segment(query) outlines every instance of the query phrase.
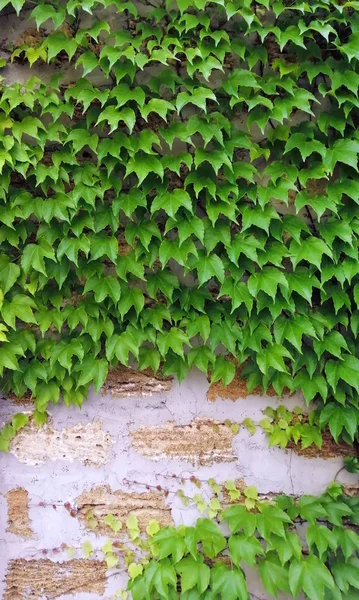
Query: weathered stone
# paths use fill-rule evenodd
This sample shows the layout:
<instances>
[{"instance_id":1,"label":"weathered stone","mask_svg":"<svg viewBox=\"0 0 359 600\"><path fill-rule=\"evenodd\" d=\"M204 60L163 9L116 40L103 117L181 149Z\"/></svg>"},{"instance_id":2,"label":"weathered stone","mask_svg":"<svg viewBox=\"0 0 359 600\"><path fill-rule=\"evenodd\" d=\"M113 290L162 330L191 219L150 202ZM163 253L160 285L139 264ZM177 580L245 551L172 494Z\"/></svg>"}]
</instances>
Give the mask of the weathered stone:
<instances>
[{"instance_id":1,"label":"weathered stone","mask_svg":"<svg viewBox=\"0 0 359 600\"><path fill-rule=\"evenodd\" d=\"M98 594L102 596L105 592L106 576L106 563L102 561L90 560L72 560L60 563L53 562L47 559L32 560L16 559L9 562L6 578L6 588L3 600L27 600L54 599L66 594L73 595L83 592Z\"/></svg>"},{"instance_id":2,"label":"weathered stone","mask_svg":"<svg viewBox=\"0 0 359 600\"><path fill-rule=\"evenodd\" d=\"M99 467L108 461L109 448L112 443L110 435L102 429L102 420L94 421L84 425L80 424L61 430L55 430L50 417L47 422L40 428L32 421L17 433L10 445L10 453L14 454L20 462L35 466L50 460L66 460L71 462L76 459L80 460L85 465Z\"/></svg>"},{"instance_id":3,"label":"weathered stone","mask_svg":"<svg viewBox=\"0 0 359 600\"><path fill-rule=\"evenodd\" d=\"M154 375L151 369L140 371L122 366L120 366L114 369L110 369L108 376L102 390L103 394L108 393L115 397L150 396L153 394L158 394L170 391L172 386L173 377L162 377L158 375Z\"/></svg>"},{"instance_id":4,"label":"weathered stone","mask_svg":"<svg viewBox=\"0 0 359 600\"><path fill-rule=\"evenodd\" d=\"M92 529L91 525L94 519L98 522L94 532L96 533L112 535L113 531L104 521L105 516L109 514L120 520L124 528L126 520L131 514L137 517L141 529L145 528L151 519L155 519L163 526L173 524L170 507L166 503L162 494L156 491L150 491L142 493L126 492L119 490L112 491L109 485L96 487L84 492L76 499L77 515L87 528Z\"/></svg>"},{"instance_id":5,"label":"weathered stone","mask_svg":"<svg viewBox=\"0 0 359 600\"><path fill-rule=\"evenodd\" d=\"M133 448L142 455L153 460L159 460L165 458L183 459L198 465L209 465L219 462L229 462L237 460L233 452L232 443L235 434L228 426L223 423L204 418L198 418L188 425L184 426L178 425L173 421L160 426L142 427L132 432Z\"/></svg>"},{"instance_id":6,"label":"weathered stone","mask_svg":"<svg viewBox=\"0 0 359 600\"><path fill-rule=\"evenodd\" d=\"M33 537L33 532L30 525L31 525L28 512L28 492L24 488L18 487L11 490L3 496L7 499L8 507L8 524L7 531L14 534L25 538L29 538Z\"/></svg>"}]
</instances>

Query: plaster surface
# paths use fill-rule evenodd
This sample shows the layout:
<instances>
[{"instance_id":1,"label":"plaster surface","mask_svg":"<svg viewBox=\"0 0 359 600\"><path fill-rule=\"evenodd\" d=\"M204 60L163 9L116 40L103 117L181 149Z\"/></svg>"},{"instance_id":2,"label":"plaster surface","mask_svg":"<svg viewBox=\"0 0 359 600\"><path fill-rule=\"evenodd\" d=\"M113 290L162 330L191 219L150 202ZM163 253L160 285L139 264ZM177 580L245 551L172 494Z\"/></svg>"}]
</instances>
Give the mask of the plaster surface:
<instances>
[{"instance_id":1,"label":"plaster surface","mask_svg":"<svg viewBox=\"0 0 359 600\"><path fill-rule=\"evenodd\" d=\"M191 498L198 490L188 479L193 475L204 482L213 477L219 484L227 480L243 479L247 485L254 485L260 493L317 494L323 493L342 465L342 459L307 458L277 447L269 448L264 432L258 427L253 437L244 427L232 439L233 460L216 462L210 465L193 464L181 458L143 456L132 447L132 432L142 427L160 426L171 421L180 426L190 425L198 417L223 422L227 420L238 423L249 417L257 424L263 417L262 410L270 405L276 407L281 403L277 398L251 395L236 401L217 399L216 403L207 401L208 383L204 375L195 369L180 386L176 381L167 393L144 397L119 398L92 393L82 408L56 405L49 409L53 428L58 431L79 427L88 431L87 450L91 447L91 429L87 424L101 421L101 427L110 441L106 451L106 459L100 465L86 464L78 456L62 458L48 450L46 459L36 464L24 464L12 452L0 455L1 485L0 508L0 536L2 551L0 566L1 594L4 595L6 570L10 560L19 558L30 559L50 558L55 561L64 561L69 559L66 551L60 550L63 543L76 549L75 558L83 558L82 543L88 539L97 552L92 558L102 559L101 547L109 536L87 531L80 519L71 516L66 505L76 506L76 500L83 492L98 486L108 485L113 490L143 493L158 486L169 491L166 501L171 510L171 517L176 524L192 524L199 515L196 505L191 502L186 508L176 493L179 488L179 478L185 478L184 491ZM7 502L4 495L17 486L28 490L29 516L34 537L24 539L7 531ZM0 402L1 418L4 423L20 410L32 410L29 406L21 407L3 398ZM125 582L125 573L114 574L108 571L105 598L111 598L113 593ZM249 578L249 588L254 597L264 600L268 598L257 579L252 573ZM60 596L61 600L93 600L103 597L85 592L69 596ZM288 408L304 404L300 394L284 400ZM356 483L356 477L343 472L339 476L342 483ZM204 483L200 492L206 499L211 497L210 488ZM96 452L97 435L92 441Z\"/></svg>"}]
</instances>

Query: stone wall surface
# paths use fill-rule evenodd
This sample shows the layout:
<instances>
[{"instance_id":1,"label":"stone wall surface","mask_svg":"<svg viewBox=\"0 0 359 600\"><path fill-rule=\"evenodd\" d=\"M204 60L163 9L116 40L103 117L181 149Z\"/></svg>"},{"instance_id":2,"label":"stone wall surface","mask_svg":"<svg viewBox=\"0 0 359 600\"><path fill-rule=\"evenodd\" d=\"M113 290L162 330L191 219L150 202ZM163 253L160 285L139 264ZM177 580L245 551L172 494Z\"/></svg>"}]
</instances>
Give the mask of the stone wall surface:
<instances>
[{"instance_id":1,"label":"stone wall surface","mask_svg":"<svg viewBox=\"0 0 359 600\"><path fill-rule=\"evenodd\" d=\"M263 417L262 410L269 406L277 407L281 402L274 396L244 395L239 388L236 401L233 386L230 391L231 399L213 398L213 389L208 400L208 382L202 373L194 369L183 383L167 382L164 391L149 396L147 389L130 390L130 397L117 397L105 390L104 395L93 393L81 409L58 404L50 409L50 419L35 436L32 421L12 441L9 454L0 454L0 466L2 475L0 503L1 575L1 598L8 600L36 599L89 600L113 598L116 590L125 585L125 572L106 571L101 548L105 541L114 535L103 518L110 513L125 523L129 514L136 514L142 529L152 517L164 524L192 524L199 515L195 502L185 506L176 493L181 488L190 498L199 491L190 479L193 475L204 482L211 478L221 483L229 479L256 486L261 494L283 493L298 495L309 493L320 494L335 477L342 464L342 456L327 458L328 451L310 457L276 447L268 448L268 441L260 428L252 435L242 426L236 433L229 423L240 423L247 417L258 423ZM31 413L31 402L22 406L4 398L0 403L2 421L6 422L19 410ZM268 596L251 571L248 575L249 589L254 599L266 600ZM81 545L88 540L97 552L85 561ZM299 395L284 399L287 407L304 406L303 399ZM356 477L343 472L338 476L342 483L356 483ZM200 493L209 499L212 493L205 482ZM87 515L90 511L98 526L93 531ZM70 558L64 544L76 550ZM125 528L120 534L126 536Z\"/></svg>"}]
</instances>

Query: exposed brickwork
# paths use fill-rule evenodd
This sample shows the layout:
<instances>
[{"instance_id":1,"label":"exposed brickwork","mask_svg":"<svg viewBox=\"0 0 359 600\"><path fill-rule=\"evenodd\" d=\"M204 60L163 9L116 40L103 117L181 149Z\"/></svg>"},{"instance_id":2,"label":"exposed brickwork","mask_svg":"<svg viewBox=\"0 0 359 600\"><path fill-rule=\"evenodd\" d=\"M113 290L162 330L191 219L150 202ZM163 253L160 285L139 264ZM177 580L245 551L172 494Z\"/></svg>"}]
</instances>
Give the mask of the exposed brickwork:
<instances>
[{"instance_id":1,"label":"exposed brickwork","mask_svg":"<svg viewBox=\"0 0 359 600\"><path fill-rule=\"evenodd\" d=\"M96 487L84 492L76 499L75 503L78 510L78 517L88 528L92 529L91 524L94 518L97 522L97 526L94 530L95 533L110 535L114 534L109 526L104 523L104 517L109 514L120 520L125 528L125 523L130 514L136 515L140 528L143 529L147 526L150 519L155 519L162 525L169 525L173 524L170 507L166 503L162 493L154 491L150 491L142 493L126 492L120 490L112 491L109 485Z\"/></svg>"},{"instance_id":2,"label":"exposed brickwork","mask_svg":"<svg viewBox=\"0 0 359 600\"><path fill-rule=\"evenodd\" d=\"M6 494L4 495L7 500L8 506L8 523L7 532L26 538L30 538L33 537L33 532L31 528L31 523L28 512L28 491L20 487L19 487L11 490Z\"/></svg>"},{"instance_id":3,"label":"exposed brickwork","mask_svg":"<svg viewBox=\"0 0 359 600\"><path fill-rule=\"evenodd\" d=\"M207 399L213 403L219 397L223 399L229 399L234 402L238 399L245 399L249 394L245 379L241 379L241 373L243 366L236 369L236 373L234 378L230 384L226 386L223 386L221 381L216 382L209 386L207 394ZM258 385L251 393L251 395L263 395L263 391ZM271 385L265 394L271 397L275 396L277 395Z\"/></svg>"},{"instance_id":4,"label":"exposed brickwork","mask_svg":"<svg viewBox=\"0 0 359 600\"><path fill-rule=\"evenodd\" d=\"M106 563L102 561L88 560L75 560L59 563L46 559L32 560L17 559L10 561L6 577L6 588L3 600L31 600L54 599L66 594L73 595L83 592L93 593L103 596L105 592L106 576Z\"/></svg>"},{"instance_id":5,"label":"exposed brickwork","mask_svg":"<svg viewBox=\"0 0 359 600\"><path fill-rule=\"evenodd\" d=\"M232 443L235 433L223 423L204 418L198 418L189 425L181 426L172 421L157 427L142 427L132 432L133 448L139 453L148 458L155 460L166 458L184 459L194 464L209 465L219 462L229 462L237 460L233 452Z\"/></svg>"},{"instance_id":6,"label":"exposed brickwork","mask_svg":"<svg viewBox=\"0 0 359 600\"><path fill-rule=\"evenodd\" d=\"M115 369L111 369L108 374L106 381L102 389L103 394L108 393L115 397L143 396L147 396L167 392L172 388L173 377L162 377L158 375L154 375L151 369L147 369L143 371L138 371L128 367L120 366Z\"/></svg>"},{"instance_id":7,"label":"exposed brickwork","mask_svg":"<svg viewBox=\"0 0 359 600\"><path fill-rule=\"evenodd\" d=\"M344 494L348 496L353 497L359 496L359 485L344 485L343 488Z\"/></svg>"},{"instance_id":8,"label":"exposed brickwork","mask_svg":"<svg viewBox=\"0 0 359 600\"><path fill-rule=\"evenodd\" d=\"M287 448L292 450L297 454L309 458L317 458L328 459L349 456L355 456L356 454L355 449L351 446L343 442L336 443L329 431L329 428L325 428L322 432L323 443L321 448L319 448L314 444L304 449L301 448L300 444L297 445L293 442L289 442Z\"/></svg>"},{"instance_id":9,"label":"exposed brickwork","mask_svg":"<svg viewBox=\"0 0 359 600\"><path fill-rule=\"evenodd\" d=\"M72 461L77 458L85 465L98 467L107 462L110 447L112 442L109 434L102 430L102 421L94 421L84 425L80 424L61 430L54 429L51 418L39 429L35 423L31 422L18 432L10 445L10 452L16 456L19 461L31 465L37 465L50 460L63 460Z\"/></svg>"},{"instance_id":10,"label":"exposed brickwork","mask_svg":"<svg viewBox=\"0 0 359 600\"><path fill-rule=\"evenodd\" d=\"M227 505L235 503L240 503L243 498L243 502L245 498L246 497L242 495L244 491L247 486L246 482L242 479L239 479L234 481L236 489L240 492L241 496L237 499L232 500L229 492L224 488L223 491L223 496L222 503L223 505Z\"/></svg>"}]
</instances>

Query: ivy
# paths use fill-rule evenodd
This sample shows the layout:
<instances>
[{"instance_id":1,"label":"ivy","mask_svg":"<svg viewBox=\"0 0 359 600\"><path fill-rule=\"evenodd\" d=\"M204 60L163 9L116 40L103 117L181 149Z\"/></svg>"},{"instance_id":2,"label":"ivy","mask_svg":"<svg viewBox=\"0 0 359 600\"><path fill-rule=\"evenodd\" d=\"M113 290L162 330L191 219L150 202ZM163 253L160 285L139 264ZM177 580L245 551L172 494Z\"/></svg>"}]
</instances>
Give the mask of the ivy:
<instances>
[{"instance_id":1,"label":"ivy","mask_svg":"<svg viewBox=\"0 0 359 600\"><path fill-rule=\"evenodd\" d=\"M119 362L183 377L192 364L227 385L235 375L234 357L247 381L248 389L273 387L278 395L302 390L307 404L317 401L316 429L328 425L334 438L355 439L358 429L359 356L358 345L359 225L358 216L358 16L355 2L311 1L304 3L240 1L212 3L183 0L138 8L130 2L110 0L43 1L29 7L21 0L0 3L1 8L26 18L37 35L24 35L13 44L3 70L0 104L0 316L0 370L2 390L21 396L30 391L40 412L62 396L66 403L82 404L92 382L100 390L109 369ZM21 83L7 83L7 72L22 63L29 77ZM47 63L54 75L42 81L31 72ZM302 580L304 571L296 570L292 580Z\"/></svg>"},{"instance_id":2,"label":"ivy","mask_svg":"<svg viewBox=\"0 0 359 600\"><path fill-rule=\"evenodd\" d=\"M212 598L216 600L223 598L235 600L249 598L246 576L248 566L258 571L263 586L270 598L277 598L280 591L295 599L300 595L311 600L323 600L327 597L336 598L356 598L359 589L358 568L359 537L354 530L358 522L359 512L358 498L345 496L340 485L333 482L321 497L303 496L296 500L291 497L282 495L269 500L257 498L256 489L247 488L244 495L256 497L252 504L233 502L221 509L215 521L209 518L199 518L194 526L164 527L154 526L148 527L149 540L140 545L143 554L128 566L129 581L128 588L134 600L146 597L154 599L197 599ZM225 487L229 488L233 482L228 482Z\"/></svg>"}]
</instances>

